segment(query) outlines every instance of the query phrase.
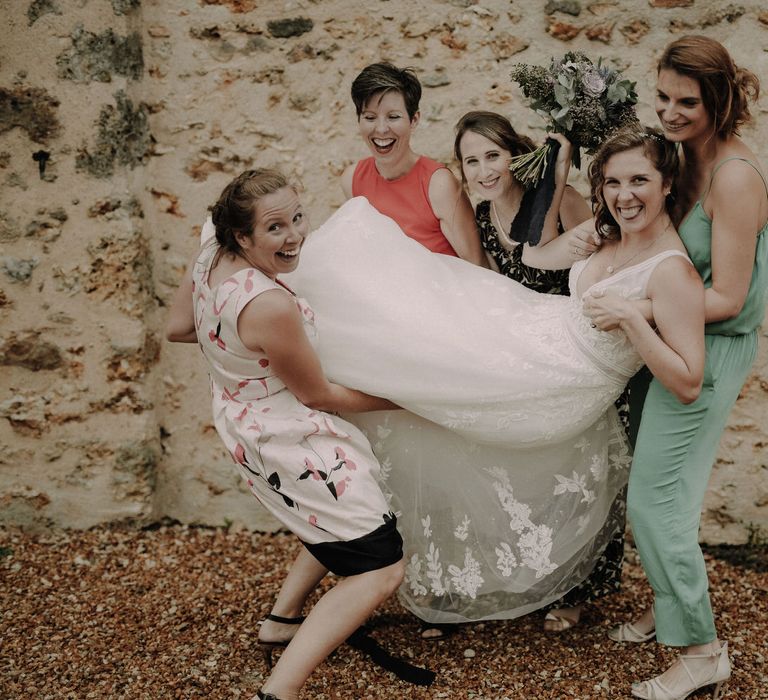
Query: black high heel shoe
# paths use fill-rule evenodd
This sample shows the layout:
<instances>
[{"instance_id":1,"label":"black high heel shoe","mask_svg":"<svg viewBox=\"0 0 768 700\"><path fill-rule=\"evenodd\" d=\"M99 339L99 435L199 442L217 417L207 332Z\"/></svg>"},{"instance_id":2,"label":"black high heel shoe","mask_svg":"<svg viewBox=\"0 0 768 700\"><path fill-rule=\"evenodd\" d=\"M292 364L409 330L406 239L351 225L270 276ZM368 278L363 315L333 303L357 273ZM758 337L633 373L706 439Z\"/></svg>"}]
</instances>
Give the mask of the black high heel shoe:
<instances>
[{"instance_id":1,"label":"black high heel shoe","mask_svg":"<svg viewBox=\"0 0 768 700\"><path fill-rule=\"evenodd\" d=\"M261 647L267 668L270 671L273 665L272 659L272 655L275 648L286 648L291 640L283 641L263 641L259 640L257 644ZM292 618L281 617L270 613L264 619L282 624L295 625L300 625L305 620L305 616L301 616ZM266 700L280 700L269 694L263 696L259 693L259 697L263 697Z\"/></svg>"},{"instance_id":2,"label":"black high heel shoe","mask_svg":"<svg viewBox=\"0 0 768 700\"><path fill-rule=\"evenodd\" d=\"M273 694L269 693L264 693L261 691L257 691L257 698L259 698L259 700L280 700L280 698L279 698Z\"/></svg>"}]
</instances>

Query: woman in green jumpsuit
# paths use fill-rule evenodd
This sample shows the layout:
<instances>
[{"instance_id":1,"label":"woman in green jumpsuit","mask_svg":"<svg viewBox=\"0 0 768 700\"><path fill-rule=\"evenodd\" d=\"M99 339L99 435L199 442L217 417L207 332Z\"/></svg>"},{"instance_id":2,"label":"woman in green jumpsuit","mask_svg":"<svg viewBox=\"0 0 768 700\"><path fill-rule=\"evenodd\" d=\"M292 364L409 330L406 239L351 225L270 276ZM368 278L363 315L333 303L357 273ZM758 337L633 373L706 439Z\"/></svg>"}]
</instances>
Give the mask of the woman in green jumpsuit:
<instances>
[{"instance_id":1,"label":"woman in green jumpsuit","mask_svg":"<svg viewBox=\"0 0 768 700\"><path fill-rule=\"evenodd\" d=\"M676 662L659 677L633 685L633 696L653 700L682 700L700 687L715 685L715 698L731 673L726 644L718 640L709 598L706 569L698 541L700 515L709 476L727 420L756 356L758 330L764 319L768 279L768 198L765 180L754 154L737 135L739 126L749 120L748 100L757 98L759 84L755 75L737 67L723 45L705 36L686 36L668 45L659 63L656 110L667 138L681 144L681 168L676 183L676 218L679 234L705 284L706 359L703 389L697 401L684 406L656 380L651 383L644 407L629 483L628 514L641 561L654 591L654 606L639 619L612 631L611 636L616 641L643 642L655 636L660 643L683 648Z\"/></svg>"}]
</instances>

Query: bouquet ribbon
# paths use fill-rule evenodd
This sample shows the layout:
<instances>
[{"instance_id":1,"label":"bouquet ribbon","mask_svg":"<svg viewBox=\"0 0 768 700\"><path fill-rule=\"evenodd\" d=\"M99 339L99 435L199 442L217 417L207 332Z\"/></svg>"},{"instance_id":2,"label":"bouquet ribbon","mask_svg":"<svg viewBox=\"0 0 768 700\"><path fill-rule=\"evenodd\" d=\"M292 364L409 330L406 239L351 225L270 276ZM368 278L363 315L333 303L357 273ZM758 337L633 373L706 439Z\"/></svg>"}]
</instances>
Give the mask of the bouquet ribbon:
<instances>
[{"instance_id":1,"label":"bouquet ribbon","mask_svg":"<svg viewBox=\"0 0 768 700\"><path fill-rule=\"evenodd\" d=\"M519 209L511 224L509 234L511 239L519 243L528 243L534 247L540 243L544 220L551 205L555 189L555 176L554 171L560 144L553 139L547 139L546 144L549 148L546 155L546 162L541 179L537 180L534 186L525 190Z\"/></svg>"}]
</instances>

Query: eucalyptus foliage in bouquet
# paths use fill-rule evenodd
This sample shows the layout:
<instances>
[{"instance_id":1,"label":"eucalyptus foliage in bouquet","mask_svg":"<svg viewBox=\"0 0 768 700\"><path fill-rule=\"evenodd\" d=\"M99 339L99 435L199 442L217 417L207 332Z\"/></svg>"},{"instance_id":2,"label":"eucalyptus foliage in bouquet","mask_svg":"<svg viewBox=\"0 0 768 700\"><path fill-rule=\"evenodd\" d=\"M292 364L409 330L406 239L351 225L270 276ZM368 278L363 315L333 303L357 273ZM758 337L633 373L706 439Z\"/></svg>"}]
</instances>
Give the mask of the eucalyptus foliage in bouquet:
<instances>
[{"instance_id":1,"label":"eucalyptus foliage in bouquet","mask_svg":"<svg viewBox=\"0 0 768 700\"><path fill-rule=\"evenodd\" d=\"M548 131L563 133L573 145L573 164L580 168L580 149L591 155L613 131L628 124L637 122L634 106L637 102L635 83L622 77L618 71L604 64L601 57L596 65L582 52L568 52L559 60L553 58L549 68L519 63L512 67L511 78L519 84L525 97L530 101L530 106L548 122ZM551 144L546 144L540 148L512 159L510 169L516 178L526 187L535 186L544 176Z\"/></svg>"}]
</instances>

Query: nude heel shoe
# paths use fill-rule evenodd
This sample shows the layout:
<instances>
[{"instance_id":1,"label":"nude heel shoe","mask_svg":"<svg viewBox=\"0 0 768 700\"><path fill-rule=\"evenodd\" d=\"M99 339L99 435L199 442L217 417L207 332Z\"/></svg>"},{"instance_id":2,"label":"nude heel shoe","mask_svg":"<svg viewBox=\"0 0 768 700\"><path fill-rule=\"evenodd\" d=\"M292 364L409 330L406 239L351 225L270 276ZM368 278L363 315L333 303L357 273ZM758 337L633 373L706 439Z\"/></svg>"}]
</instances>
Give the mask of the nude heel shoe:
<instances>
[{"instance_id":1,"label":"nude heel shoe","mask_svg":"<svg viewBox=\"0 0 768 700\"><path fill-rule=\"evenodd\" d=\"M690 680L690 685L680 694L676 694L669 690L657 677L637 684L633 684L632 695L643 700L684 700L698 690L706 686L714 685L714 691L713 700L718 700L721 690L731 674L731 668L728 653L728 645L725 641L717 651L709 653L680 655L679 659ZM711 659L717 657L717 662L711 672L707 668L697 671L698 679L694 675L685 661L695 659Z\"/></svg>"},{"instance_id":2,"label":"nude heel shoe","mask_svg":"<svg viewBox=\"0 0 768 700\"><path fill-rule=\"evenodd\" d=\"M628 622L608 631L608 636L611 640L622 643L642 643L647 642L654 638L656 633L655 628L645 634L639 631L632 622ZM655 624L655 614L652 608L652 615Z\"/></svg>"}]
</instances>

